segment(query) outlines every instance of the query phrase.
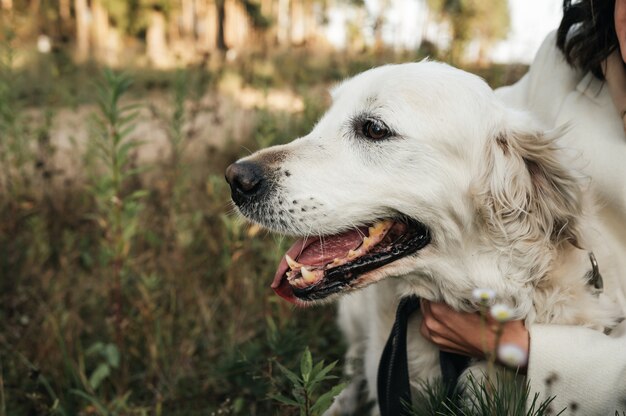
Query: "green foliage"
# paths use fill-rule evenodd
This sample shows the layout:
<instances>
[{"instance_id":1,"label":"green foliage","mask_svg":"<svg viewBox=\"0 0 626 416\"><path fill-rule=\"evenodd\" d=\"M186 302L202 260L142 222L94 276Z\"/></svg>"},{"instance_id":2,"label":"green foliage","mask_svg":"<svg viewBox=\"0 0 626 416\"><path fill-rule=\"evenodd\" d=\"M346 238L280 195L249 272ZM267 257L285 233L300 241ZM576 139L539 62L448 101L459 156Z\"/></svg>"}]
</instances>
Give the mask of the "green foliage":
<instances>
[{"instance_id":1,"label":"green foliage","mask_svg":"<svg viewBox=\"0 0 626 416\"><path fill-rule=\"evenodd\" d=\"M414 416L495 416L503 415L516 416L531 416L560 415L567 409L563 409L556 413L551 407L554 397L550 397L543 401L539 401L539 394L535 392L530 403L528 400L531 396L529 383L511 372L502 370L496 373L496 376L491 378L484 374L478 378L471 374L464 385L465 389L461 396L454 399L447 398L445 388L441 382L427 383L422 383L420 394L414 398L410 413Z\"/></svg>"},{"instance_id":2,"label":"green foliage","mask_svg":"<svg viewBox=\"0 0 626 416\"><path fill-rule=\"evenodd\" d=\"M261 10L261 6L259 2L252 0L240 0L247 14L250 18L255 28L264 29L269 28L272 22L268 17L263 14Z\"/></svg>"},{"instance_id":3,"label":"green foliage","mask_svg":"<svg viewBox=\"0 0 626 416\"><path fill-rule=\"evenodd\" d=\"M33 158L30 145L30 136L24 121L24 117L13 86L19 80L19 73L14 68L15 51L14 47L15 33L9 26L3 26L0 35L0 191L5 191L14 198L22 196L28 179L29 169L29 161Z\"/></svg>"},{"instance_id":4,"label":"green foliage","mask_svg":"<svg viewBox=\"0 0 626 416\"><path fill-rule=\"evenodd\" d=\"M452 42L450 59L454 62L459 62L468 43L473 39L477 39L481 44L481 52L492 43L507 36L510 26L510 18L508 0L426 0L427 5L438 17L439 21L447 21L451 28Z\"/></svg>"},{"instance_id":5,"label":"green foliage","mask_svg":"<svg viewBox=\"0 0 626 416\"><path fill-rule=\"evenodd\" d=\"M141 145L139 141L130 137L135 127L139 113L137 104L123 104L122 99L132 85L130 79L107 69L103 73L103 77L96 87L96 100L99 112L92 117L93 125L93 132L90 143L93 157L97 163L92 168L92 185L90 189L96 204L96 212L92 215L103 231L102 260L105 270L102 277L108 282L110 298L110 307L113 312L112 325L116 345L96 343L87 350L87 355L98 353L105 358L89 376L89 385L92 390L97 390L103 381L113 375L111 370L120 367L120 352L125 351L126 337L124 323L126 318L124 285L131 268L130 256L135 237L139 229L139 216L143 208L142 199L149 193L142 189L130 189L131 181L143 170L132 162L132 153ZM117 375L114 402L126 403L127 398L123 390L127 382L127 366L125 360Z\"/></svg>"},{"instance_id":6,"label":"green foliage","mask_svg":"<svg viewBox=\"0 0 626 416\"><path fill-rule=\"evenodd\" d=\"M345 387L344 383L337 384L328 391L322 394L318 392L323 382L338 378L329 374L335 367L337 362L331 363L325 366L323 360L313 365L312 356L307 347L300 358L300 373L299 375L280 364L276 362L277 367L281 372L291 383L291 393L289 397L281 394L274 394L270 395L271 398L287 406L293 406L298 408L301 416L316 416L320 415L329 408L332 403L334 397L338 395Z\"/></svg>"},{"instance_id":7,"label":"green foliage","mask_svg":"<svg viewBox=\"0 0 626 416\"><path fill-rule=\"evenodd\" d=\"M91 144L95 157L100 163L92 174L93 186L92 190L98 206L97 220L106 233L108 243L105 247L105 259L113 263L117 274L124 266L124 260L130 251L130 244L137 231L139 215L143 207L140 201L147 195L147 191L140 189L127 191L127 184L142 170L131 163L132 153L143 143L129 137L135 127L138 114L138 106L134 104L122 104L121 99L131 85L130 79L106 69L103 73L104 79L97 87L97 102L100 113L93 118L94 128Z\"/></svg>"},{"instance_id":8,"label":"green foliage","mask_svg":"<svg viewBox=\"0 0 626 416\"><path fill-rule=\"evenodd\" d=\"M102 360L93 371L89 377L89 385L93 390L97 390L103 380L104 380L110 376L112 370L118 368L120 363L120 352L114 344L105 344L101 342L95 342L86 352L87 357L96 355L100 356Z\"/></svg>"}]
</instances>

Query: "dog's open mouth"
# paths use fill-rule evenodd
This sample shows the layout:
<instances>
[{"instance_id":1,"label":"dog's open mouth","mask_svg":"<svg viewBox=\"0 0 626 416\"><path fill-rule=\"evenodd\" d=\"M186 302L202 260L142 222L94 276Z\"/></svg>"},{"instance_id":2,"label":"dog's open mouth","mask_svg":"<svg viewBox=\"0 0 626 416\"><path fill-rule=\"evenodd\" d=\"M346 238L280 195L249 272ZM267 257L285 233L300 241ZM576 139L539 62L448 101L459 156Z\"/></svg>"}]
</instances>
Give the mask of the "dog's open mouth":
<instances>
[{"instance_id":1,"label":"dog's open mouth","mask_svg":"<svg viewBox=\"0 0 626 416\"><path fill-rule=\"evenodd\" d=\"M290 302L311 301L322 299L332 294L348 289L362 286L363 275L401 258L414 253L428 244L431 239L428 230L422 223L412 220L383 219L378 221L367 227L360 227L339 234L320 237L311 237L299 240L287 251L278 268L272 286L276 293Z\"/></svg>"}]
</instances>

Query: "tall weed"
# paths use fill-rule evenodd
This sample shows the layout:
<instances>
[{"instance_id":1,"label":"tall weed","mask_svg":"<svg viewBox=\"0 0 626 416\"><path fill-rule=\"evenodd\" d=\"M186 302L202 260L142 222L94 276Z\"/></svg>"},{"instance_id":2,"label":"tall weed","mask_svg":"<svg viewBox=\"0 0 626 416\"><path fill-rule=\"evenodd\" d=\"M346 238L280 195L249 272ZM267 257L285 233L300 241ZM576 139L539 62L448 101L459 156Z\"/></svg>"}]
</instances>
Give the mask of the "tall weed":
<instances>
[{"instance_id":1,"label":"tall weed","mask_svg":"<svg viewBox=\"0 0 626 416\"><path fill-rule=\"evenodd\" d=\"M337 363L336 361L329 364L325 365L323 360L313 364L312 356L308 348L302 354L300 362L300 370L298 374L290 370L276 361L276 364L281 373L291 382L291 393L287 396L280 394L274 394L269 397L287 406L293 406L299 409L301 416L321 416L330 406L333 400L344 388L345 384L341 383L337 384L327 391L323 393L319 391L323 383L329 380L337 379L338 377L330 374L335 367Z\"/></svg>"},{"instance_id":2,"label":"tall weed","mask_svg":"<svg viewBox=\"0 0 626 416\"><path fill-rule=\"evenodd\" d=\"M0 35L0 192L5 193L8 201L21 198L26 190L28 183L28 168L31 157L31 144L26 129L25 123L22 122L23 115L14 90L12 86L18 82L19 73L14 68L15 49L13 45L15 34L9 26L4 26Z\"/></svg>"},{"instance_id":3,"label":"tall weed","mask_svg":"<svg viewBox=\"0 0 626 416\"><path fill-rule=\"evenodd\" d=\"M110 70L104 70L102 80L97 86L97 96L98 112L93 118L94 127L91 143L94 156L99 163L92 174L92 185L90 189L96 203L97 212L93 216L103 231L102 260L106 266L102 277L109 282L110 305L113 318L113 330L116 344L108 344L99 350L106 352L107 362L100 364L90 376L90 384L94 390L98 388L104 378L110 377L113 369L120 367L116 385L121 391L126 387L128 374L127 358L123 354L125 350L125 337L124 328L125 314L124 287L130 275L130 257L135 236L138 232L140 214L143 209L142 198L146 197L147 191L142 189L132 189L131 182L140 172L140 168L132 164L132 154L142 143L130 137L139 114L137 105L121 102L131 85L130 79ZM89 352L103 344L91 345Z\"/></svg>"}]
</instances>

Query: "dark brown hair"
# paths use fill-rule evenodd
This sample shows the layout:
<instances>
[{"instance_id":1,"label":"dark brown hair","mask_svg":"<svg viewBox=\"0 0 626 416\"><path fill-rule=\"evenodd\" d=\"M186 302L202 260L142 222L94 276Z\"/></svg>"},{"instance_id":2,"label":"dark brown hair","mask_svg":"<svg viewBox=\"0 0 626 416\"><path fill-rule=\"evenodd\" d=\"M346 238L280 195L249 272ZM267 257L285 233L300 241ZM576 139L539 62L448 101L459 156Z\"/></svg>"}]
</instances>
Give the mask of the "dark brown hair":
<instances>
[{"instance_id":1,"label":"dark brown hair","mask_svg":"<svg viewBox=\"0 0 626 416\"><path fill-rule=\"evenodd\" d=\"M615 0L582 0L574 2L570 0L563 0L563 16L557 32L557 46L563 53L568 63L572 66L586 72L591 71L598 79L604 79L601 63L619 46L614 23L614 16Z\"/></svg>"}]
</instances>

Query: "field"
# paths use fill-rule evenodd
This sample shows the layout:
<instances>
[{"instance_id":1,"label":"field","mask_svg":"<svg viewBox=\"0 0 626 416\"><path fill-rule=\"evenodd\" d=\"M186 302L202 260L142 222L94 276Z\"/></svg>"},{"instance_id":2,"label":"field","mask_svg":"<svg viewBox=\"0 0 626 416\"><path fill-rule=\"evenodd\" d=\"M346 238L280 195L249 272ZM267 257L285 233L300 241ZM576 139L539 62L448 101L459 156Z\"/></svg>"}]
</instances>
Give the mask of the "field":
<instances>
[{"instance_id":1,"label":"field","mask_svg":"<svg viewBox=\"0 0 626 416\"><path fill-rule=\"evenodd\" d=\"M223 173L228 164L256 149L288 141L308 132L328 104L327 88L343 78L383 63L414 61L424 57L418 52L397 53L386 51L344 54L293 49L268 56L251 54L226 63L212 60L170 72L133 68L108 72L94 64L76 65L61 51L41 56L6 44L0 50L0 347L0 415L292 415L300 412L273 399L272 395L289 393L291 383L277 365L298 369L301 355L308 346L314 361L340 362L332 374L340 376L343 343L335 325L333 306L296 310L273 294L269 286L277 263L290 242L242 222L234 213ZM514 82L526 68L493 66L488 68L469 68L497 86ZM339 382L331 378L318 391L326 391Z\"/></svg>"}]
</instances>

